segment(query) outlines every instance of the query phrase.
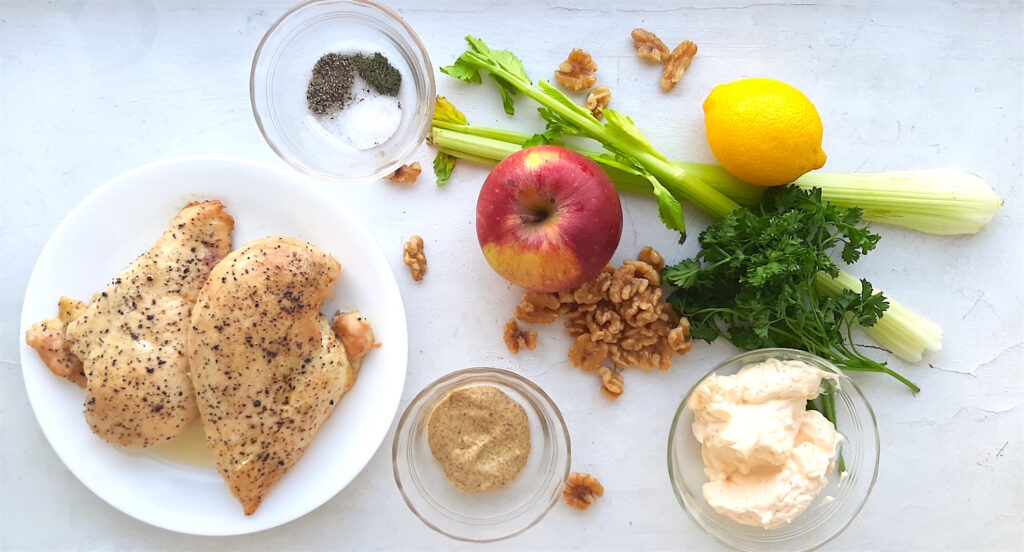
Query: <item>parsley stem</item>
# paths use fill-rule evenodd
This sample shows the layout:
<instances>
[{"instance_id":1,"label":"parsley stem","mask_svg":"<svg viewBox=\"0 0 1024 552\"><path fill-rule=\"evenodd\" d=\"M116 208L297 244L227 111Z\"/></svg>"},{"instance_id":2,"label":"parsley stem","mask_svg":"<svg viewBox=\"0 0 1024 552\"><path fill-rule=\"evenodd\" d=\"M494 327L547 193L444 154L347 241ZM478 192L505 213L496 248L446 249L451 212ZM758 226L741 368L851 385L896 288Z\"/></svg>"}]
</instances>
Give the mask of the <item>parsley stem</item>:
<instances>
[{"instance_id":1,"label":"parsley stem","mask_svg":"<svg viewBox=\"0 0 1024 552\"><path fill-rule=\"evenodd\" d=\"M834 427L838 427L835 399L835 386L830 380L823 380L822 384L825 388L825 391L822 395L822 400L825 412L822 413L828 421L832 423ZM839 473L846 472L845 462L841 450L837 457L837 468Z\"/></svg>"}]
</instances>

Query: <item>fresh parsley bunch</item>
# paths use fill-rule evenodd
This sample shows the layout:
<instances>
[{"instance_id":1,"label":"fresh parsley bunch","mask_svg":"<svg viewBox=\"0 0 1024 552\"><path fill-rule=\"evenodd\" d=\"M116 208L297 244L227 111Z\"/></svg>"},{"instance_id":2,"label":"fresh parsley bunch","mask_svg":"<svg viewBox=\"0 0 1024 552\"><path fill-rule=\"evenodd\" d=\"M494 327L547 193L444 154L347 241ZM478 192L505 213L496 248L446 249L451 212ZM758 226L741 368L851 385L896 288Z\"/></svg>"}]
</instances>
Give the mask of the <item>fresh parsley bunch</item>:
<instances>
[{"instance_id":1,"label":"fresh parsley bunch","mask_svg":"<svg viewBox=\"0 0 1024 552\"><path fill-rule=\"evenodd\" d=\"M889 307L887 299L863 279L859 293L847 288L834 295L822 294L816 282L820 272L836 278L840 273L831 255L837 254L849 265L874 248L880 237L861 224L861 209L842 209L822 201L820 189L805 190L791 186L768 189L759 203L748 209L737 209L703 231L699 238L701 250L696 257L665 268L662 279L677 288L668 299L676 310L690 319L692 336L710 342L723 336L742 349L784 347L805 350L829 360L842 369L888 373L916 392L920 388L885 365L861 354L852 340L852 326L872 327Z\"/></svg>"}]
</instances>

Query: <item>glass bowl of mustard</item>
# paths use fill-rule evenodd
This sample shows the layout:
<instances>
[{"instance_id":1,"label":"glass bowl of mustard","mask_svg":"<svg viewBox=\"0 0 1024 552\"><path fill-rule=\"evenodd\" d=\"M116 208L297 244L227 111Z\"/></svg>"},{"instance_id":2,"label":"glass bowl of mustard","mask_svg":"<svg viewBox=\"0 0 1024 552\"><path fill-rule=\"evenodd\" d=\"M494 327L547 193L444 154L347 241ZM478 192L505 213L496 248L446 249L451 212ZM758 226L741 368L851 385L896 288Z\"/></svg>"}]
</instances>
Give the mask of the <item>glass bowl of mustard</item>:
<instances>
[{"instance_id":1,"label":"glass bowl of mustard","mask_svg":"<svg viewBox=\"0 0 1024 552\"><path fill-rule=\"evenodd\" d=\"M411 402L400 418L395 435L392 453L395 481L409 509L432 529L457 540L476 542L491 542L517 535L538 523L559 500L570 468L571 446L568 430L557 406L539 386L514 372L492 368L470 368L449 373L425 387ZM462 444L451 436L461 436Z\"/></svg>"},{"instance_id":2,"label":"glass bowl of mustard","mask_svg":"<svg viewBox=\"0 0 1024 552\"><path fill-rule=\"evenodd\" d=\"M415 154L429 131L436 95L433 67L423 42L398 13L372 0L306 0L289 9L271 25L256 49L250 72L250 99L256 123L271 149L288 164L308 175L340 182L365 182L392 174Z\"/></svg>"},{"instance_id":3,"label":"glass bowl of mustard","mask_svg":"<svg viewBox=\"0 0 1024 552\"><path fill-rule=\"evenodd\" d=\"M865 504L877 479L879 462L880 442L875 416L869 403L852 379L827 360L806 352L792 349L772 348L740 353L721 362L697 382L680 404L673 421L668 442L668 466L671 483L679 502L696 523L716 539L734 549L746 551L807 551L817 549L841 534L853 521ZM704 487L713 468L705 469L708 458L695 436L694 423L696 418L690 400L704 383L714 376L732 376L747 367L775 361L800 363L824 372L820 392L829 384L834 390L835 429L841 436L825 476L824 485L796 517L769 528L741 523L710 506ZM752 476L730 475L726 481L740 499L753 497L761 507L772 502L762 490L743 487L753 481L771 481L769 472L751 471ZM749 400L757 390L719 391L703 397L715 397L714 401L701 400L702 407L714 410L711 415L719 419L740 419L738 413L728 414L731 402L725 398ZM757 418L764 419L773 416L770 404L758 404ZM791 487L783 496L791 502L797 494ZM794 457L787 461L786 470L791 467L789 462L803 463L802 457ZM770 395L778 403L779 389L773 388ZM779 504L780 512L793 505ZM778 377L760 381L778 383ZM762 421L753 421L745 426L761 425ZM738 436L733 432L727 439L734 439Z\"/></svg>"}]
</instances>

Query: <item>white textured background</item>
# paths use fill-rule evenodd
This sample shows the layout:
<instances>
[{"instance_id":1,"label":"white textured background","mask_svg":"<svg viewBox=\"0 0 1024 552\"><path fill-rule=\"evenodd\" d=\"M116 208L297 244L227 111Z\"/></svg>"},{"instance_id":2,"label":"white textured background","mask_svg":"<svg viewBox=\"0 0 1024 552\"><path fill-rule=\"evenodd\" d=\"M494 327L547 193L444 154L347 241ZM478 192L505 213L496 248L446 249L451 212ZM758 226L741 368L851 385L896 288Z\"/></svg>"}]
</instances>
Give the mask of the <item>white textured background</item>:
<instances>
[{"instance_id":1,"label":"white textured background","mask_svg":"<svg viewBox=\"0 0 1024 552\"><path fill-rule=\"evenodd\" d=\"M1024 550L1024 288L1022 282L1022 133L1024 13L1021 2L958 2L754 3L749 0L675 3L516 2L392 2L419 32L437 65L448 63L463 50L462 36L471 32L518 53L533 76L545 78L573 46L590 50L599 64L599 80L612 86L612 106L626 113L671 157L710 160L699 106L713 85L747 76L769 76L793 83L815 101L824 121L828 170L874 170L950 167L984 176L1007 202L989 226L978 236L943 238L879 226L885 239L855 270L945 327L944 350L916 366L893 364L924 388L916 398L883 376L857 376L878 414L883 450L878 485L858 520L828 549ZM98 500L68 472L45 442L27 402L20 373L18 320L27 277L48 235L72 207L103 181L145 162L181 154L226 153L278 162L254 125L246 92L251 56L265 29L291 2L114 1L45 2L0 1L0 175L2 186L0 261L0 549L414 549L469 548L431 532L405 508L391 475L390 437L358 479L321 509L284 527L243 538L205 539L169 533L139 523ZM472 222L477 190L487 170L463 164L447 189L437 190L429 173L409 190L383 183L332 188L368 225L398 275L410 321L409 398L442 373L476 364L513 368L536 380L559 402L573 436L574 468L599 475L607 490L605 498L585 514L560 505L534 529L488 549L715 549L717 545L684 515L671 492L665 466L665 447L671 415L683 394L713 363L735 352L727 343L699 347L667 373L629 372L625 396L613 405L601 397L592 376L571 368L564 357L568 342L558 327L542 332L540 350L510 358L501 341L501 328L518 295L489 270L478 251ZM668 96L658 91L658 70L637 62L628 34L635 25L653 29L672 45L687 37L701 50L680 86ZM655 216L655 204L644 197L625 198L626 227L616 262L651 243L673 261L695 252L695 239L680 249ZM540 128L526 100L516 120L505 120L494 87L466 87L444 77L438 87L478 124ZM425 237L431 271L423 284L413 284L401 262L400 245L413 231ZM690 210L691 236L707 220ZM433 153L424 146L417 158L427 167Z\"/></svg>"}]
</instances>

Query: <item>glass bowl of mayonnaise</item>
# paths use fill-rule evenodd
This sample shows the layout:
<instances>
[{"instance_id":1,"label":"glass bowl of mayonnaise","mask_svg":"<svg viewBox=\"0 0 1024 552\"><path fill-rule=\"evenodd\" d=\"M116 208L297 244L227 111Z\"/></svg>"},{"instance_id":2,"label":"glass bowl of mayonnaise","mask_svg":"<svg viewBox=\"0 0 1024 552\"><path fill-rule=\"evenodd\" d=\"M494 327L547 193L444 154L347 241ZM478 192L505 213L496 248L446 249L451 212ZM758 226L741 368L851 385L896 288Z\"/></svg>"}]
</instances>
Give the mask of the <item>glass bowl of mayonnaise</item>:
<instances>
[{"instance_id":1,"label":"glass bowl of mayonnaise","mask_svg":"<svg viewBox=\"0 0 1024 552\"><path fill-rule=\"evenodd\" d=\"M392 452L395 480L408 508L429 527L454 539L475 542L491 542L517 535L539 522L561 498L570 467L571 447L568 430L556 404L541 388L528 379L511 371L493 368L470 368L449 373L432 382L413 398L398 422Z\"/></svg>"},{"instance_id":2,"label":"glass bowl of mayonnaise","mask_svg":"<svg viewBox=\"0 0 1024 552\"><path fill-rule=\"evenodd\" d=\"M874 412L865 397L851 379L826 360L803 351L788 349L762 349L738 354L717 365L692 388L678 408L668 439L668 471L678 500L697 523L720 542L743 551L812 551L839 535L849 525L864 506L877 478L880 444Z\"/></svg>"}]
</instances>

